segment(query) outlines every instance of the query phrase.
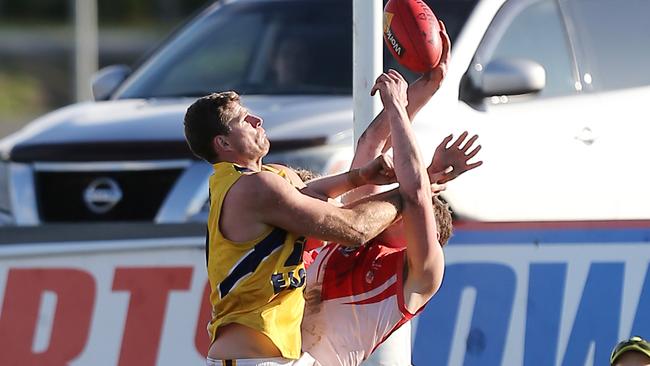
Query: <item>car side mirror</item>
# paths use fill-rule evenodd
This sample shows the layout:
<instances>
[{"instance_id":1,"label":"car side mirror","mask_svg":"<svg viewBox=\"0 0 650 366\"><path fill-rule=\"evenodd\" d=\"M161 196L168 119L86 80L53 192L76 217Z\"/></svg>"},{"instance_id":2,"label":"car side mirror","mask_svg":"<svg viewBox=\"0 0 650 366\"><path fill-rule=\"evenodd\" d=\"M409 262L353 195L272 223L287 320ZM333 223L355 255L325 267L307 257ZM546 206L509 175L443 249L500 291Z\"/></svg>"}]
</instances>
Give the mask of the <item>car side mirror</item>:
<instances>
[{"instance_id":1,"label":"car side mirror","mask_svg":"<svg viewBox=\"0 0 650 366\"><path fill-rule=\"evenodd\" d=\"M546 79L546 75L544 67L535 61L524 59L496 59L487 64L483 70L480 91L483 97L487 97L503 95L518 95L536 93L540 91L545 87Z\"/></svg>"},{"instance_id":2,"label":"car side mirror","mask_svg":"<svg viewBox=\"0 0 650 366\"><path fill-rule=\"evenodd\" d=\"M128 76L131 72L130 66L122 65L111 65L101 69L94 74L91 80L91 85L93 96L95 101L107 100L117 88Z\"/></svg>"}]
</instances>

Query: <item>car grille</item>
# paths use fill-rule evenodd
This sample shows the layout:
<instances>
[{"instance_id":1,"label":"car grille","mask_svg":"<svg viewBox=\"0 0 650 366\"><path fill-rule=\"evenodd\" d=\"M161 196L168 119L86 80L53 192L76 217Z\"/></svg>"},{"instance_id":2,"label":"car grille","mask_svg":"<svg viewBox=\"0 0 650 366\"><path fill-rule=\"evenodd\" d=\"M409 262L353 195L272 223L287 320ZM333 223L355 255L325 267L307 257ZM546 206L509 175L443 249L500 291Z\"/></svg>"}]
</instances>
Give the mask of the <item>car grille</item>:
<instances>
[{"instance_id":1,"label":"car grille","mask_svg":"<svg viewBox=\"0 0 650 366\"><path fill-rule=\"evenodd\" d=\"M35 179L37 199L39 203L39 213L42 222L72 222L95 221L153 221L165 198L181 173L183 169L166 169L162 170L86 172L36 172ZM112 202L114 206L105 211L108 205L96 203L98 191L113 193L117 190L121 192L121 197L118 202ZM87 192L91 186L95 187L93 198L89 201ZM116 194L104 194L115 201ZM97 206L101 208L103 212L97 212Z\"/></svg>"}]
</instances>

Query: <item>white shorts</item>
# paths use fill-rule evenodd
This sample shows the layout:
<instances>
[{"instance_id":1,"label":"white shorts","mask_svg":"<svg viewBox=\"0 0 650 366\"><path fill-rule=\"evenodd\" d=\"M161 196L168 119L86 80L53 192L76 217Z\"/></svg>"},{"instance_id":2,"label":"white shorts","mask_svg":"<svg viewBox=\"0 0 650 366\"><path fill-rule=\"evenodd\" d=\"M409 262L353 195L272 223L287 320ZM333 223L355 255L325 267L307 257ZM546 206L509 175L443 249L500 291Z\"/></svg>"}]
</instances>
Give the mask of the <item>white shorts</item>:
<instances>
[{"instance_id":1,"label":"white shorts","mask_svg":"<svg viewBox=\"0 0 650 366\"><path fill-rule=\"evenodd\" d=\"M206 362L206 366L315 366L317 365L314 359L307 353L303 353L299 359L295 360L278 357L278 358L243 359L229 360L220 360L207 357Z\"/></svg>"}]
</instances>

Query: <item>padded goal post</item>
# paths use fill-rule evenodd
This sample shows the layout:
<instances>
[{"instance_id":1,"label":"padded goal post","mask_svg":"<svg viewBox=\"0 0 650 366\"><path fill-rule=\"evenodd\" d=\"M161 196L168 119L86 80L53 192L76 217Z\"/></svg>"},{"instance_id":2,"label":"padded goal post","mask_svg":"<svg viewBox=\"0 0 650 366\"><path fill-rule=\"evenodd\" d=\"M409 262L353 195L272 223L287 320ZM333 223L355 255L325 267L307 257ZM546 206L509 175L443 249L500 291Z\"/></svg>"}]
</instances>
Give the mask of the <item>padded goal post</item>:
<instances>
[{"instance_id":1,"label":"padded goal post","mask_svg":"<svg viewBox=\"0 0 650 366\"><path fill-rule=\"evenodd\" d=\"M383 45L382 20L383 12L383 0L353 0L353 114L353 127L355 148L359 137L381 109L381 104L378 96L371 97L370 92L375 80L383 70L383 61L382 57Z\"/></svg>"}]
</instances>

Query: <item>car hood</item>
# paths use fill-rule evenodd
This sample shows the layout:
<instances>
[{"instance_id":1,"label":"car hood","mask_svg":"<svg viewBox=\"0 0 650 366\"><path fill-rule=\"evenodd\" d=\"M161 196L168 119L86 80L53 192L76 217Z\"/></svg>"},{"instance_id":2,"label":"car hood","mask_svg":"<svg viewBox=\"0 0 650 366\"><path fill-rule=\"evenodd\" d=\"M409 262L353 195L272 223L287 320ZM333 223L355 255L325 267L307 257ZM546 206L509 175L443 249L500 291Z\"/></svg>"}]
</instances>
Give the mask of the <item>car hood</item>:
<instances>
[{"instance_id":1,"label":"car hood","mask_svg":"<svg viewBox=\"0 0 650 366\"><path fill-rule=\"evenodd\" d=\"M98 160L171 158L190 155L183 136L183 117L188 106L193 102L193 98L176 99L144 99L81 103L72 105L44 115L0 142L0 153L4 159L16 161L61 160ZM263 125L270 140L280 146L289 140L294 148L301 145L295 141L310 141L308 144L332 142L348 134L352 126L352 104L350 96L242 96L243 104L265 120Z\"/></svg>"}]
</instances>

